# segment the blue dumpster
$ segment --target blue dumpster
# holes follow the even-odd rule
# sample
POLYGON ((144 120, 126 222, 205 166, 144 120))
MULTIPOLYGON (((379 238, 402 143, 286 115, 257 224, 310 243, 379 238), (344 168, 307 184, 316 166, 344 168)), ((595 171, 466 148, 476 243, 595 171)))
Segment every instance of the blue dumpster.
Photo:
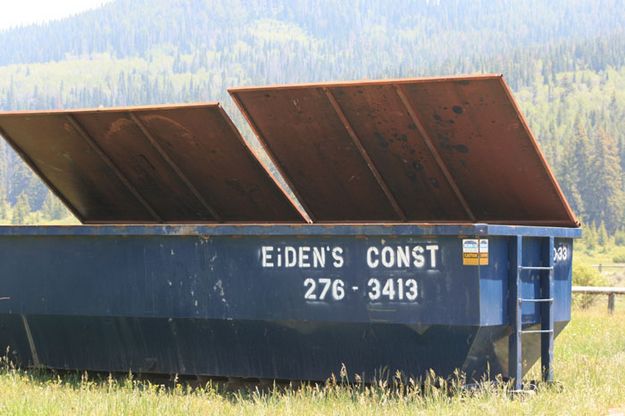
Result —
POLYGON ((50 368, 290 380, 323 380, 343 367, 367 381, 400 371, 406 376, 420 376, 430 369, 444 376, 460 368, 470 379, 499 374, 513 378, 519 388, 524 372, 540 358, 544 378, 551 381, 554 340, 570 319, 573 240, 581 235, 578 224, 500 75, 319 84, 234 89, 230 92, 261 143, 262 152, 249 146, 218 104, 86 110, 0 113, 0 133, 84 225, 74 226, 0 226, 0 346, 20 365, 50 368))
MULTIPOLYGON (((509 338, 514 332, 509 318, 515 313, 510 301, 517 266, 516 247, 521 241, 524 266, 548 266, 550 243, 559 254, 554 269, 551 292, 555 333, 559 333, 570 319, 572 238, 578 234, 576 229, 497 226, 480 224, 463 226, 364 225, 360 226, 152 226, 0 227, 0 289, 4 299, 0 304, 0 343, 8 345, 22 364, 53 368, 261 378, 323 380, 344 366, 370 380, 384 371, 420 375, 431 368, 440 374, 449 374, 457 367, 476 379, 486 372, 508 374, 509 338), (474 241, 486 242, 488 265, 465 265, 468 245, 474 241)), ((540 270, 523 274, 518 292, 521 298, 541 298, 540 270)), ((539 304, 523 304, 523 329, 541 329, 541 313, 539 304)), ((540 356, 540 333, 524 340, 523 362, 527 368, 540 356)))

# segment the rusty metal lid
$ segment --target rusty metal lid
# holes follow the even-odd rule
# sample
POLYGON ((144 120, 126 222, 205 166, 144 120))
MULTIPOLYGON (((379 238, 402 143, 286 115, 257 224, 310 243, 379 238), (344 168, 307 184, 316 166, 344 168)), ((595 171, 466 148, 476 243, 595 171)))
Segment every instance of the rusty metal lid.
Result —
POLYGON ((187 105, 117 108, 98 110, 82 110, 0 113, 0 133, 78 218, 85 223, 116 223, 245 222, 260 221, 283 222, 304 222, 302 216, 259 163, 223 109, 216 103, 187 105))
POLYGON ((228 91, 244 114, 271 158, 314 222, 386 221, 391 222, 474 222, 577 227, 578 223, 559 187, 508 87, 500 75, 471 76, 234 88, 228 91))

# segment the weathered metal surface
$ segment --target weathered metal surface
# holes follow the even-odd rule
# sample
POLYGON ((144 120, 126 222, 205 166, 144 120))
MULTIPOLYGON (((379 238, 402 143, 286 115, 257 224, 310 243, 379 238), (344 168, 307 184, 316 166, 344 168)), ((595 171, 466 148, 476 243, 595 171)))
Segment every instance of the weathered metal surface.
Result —
POLYGON ((399 371, 415 377, 430 369, 445 375, 458 368, 477 380, 487 373, 509 375, 513 350, 509 343, 513 323, 527 335, 515 374, 521 374, 540 357, 542 310, 537 302, 522 303, 518 314, 511 309, 511 275, 519 298, 538 300, 545 291, 538 274, 547 269, 554 271, 549 292, 556 334, 570 321, 572 245, 580 230, 552 175, 500 76, 468 77, 238 89, 230 91, 305 211, 301 215, 256 159, 221 108, 215 104, 167 107, 0 114, 0 133, 83 222, 122 222, 135 224, 64 227, 0 227, 0 351, 8 347, 14 359, 24 365, 71 369, 322 381, 344 365, 367 381, 399 371), (140 222, 187 222, 179 225, 144 225, 140 222), (517 273, 516 263, 521 257, 524 273, 517 273), (320 224, 300 224, 309 216, 320 224))
POLYGON ((164 107, 137 107, 100 110, 71 110, 65 111, 0 113, 0 133, 20 154, 31 167, 84 223, 111 222, 196 222, 248 222, 252 221, 303 222, 302 217, 252 154, 229 118, 217 103, 164 107))
POLYGON ((545 225, 574 227, 578 224, 501 75, 474 76, 235 88, 229 91, 282 173, 294 189, 311 218, 316 221, 442 221, 545 225))
MULTIPOLYGON (((489 370, 491 375, 508 371, 510 253, 517 235, 526 236, 523 255, 525 265, 544 266, 544 236, 555 236, 560 253, 572 253, 572 238, 579 235, 579 229, 477 225, 362 225, 240 226, 236 225, 24 227, 0 227, 0 349, 9 346, 12 356, 24 365, 84 370, 127 371, 215 376, 323 380, 346 364, 350 374, 360 373, 365 381, 400 370, 406 375, 419 376, 431 368, 443 376, 458 368, 477 380, 489 370), (488 265, 464 265, 464 238, 488 239, 488 265)), ((555 264, 553 299, 556 332, 560 332, 570 318, 571 256, 560 256, 555 264)), ((539 358, 540 336, 528 335, 524 340, 524 359, 526 368, 539 358)), ((521 282, 521 294, 526 298, 539 297, 540 285, 534 273, 527 273, 521 282)), ((522 320, 525 329, 536 328, 541 319, 539 305, 525 304, 522 320)))

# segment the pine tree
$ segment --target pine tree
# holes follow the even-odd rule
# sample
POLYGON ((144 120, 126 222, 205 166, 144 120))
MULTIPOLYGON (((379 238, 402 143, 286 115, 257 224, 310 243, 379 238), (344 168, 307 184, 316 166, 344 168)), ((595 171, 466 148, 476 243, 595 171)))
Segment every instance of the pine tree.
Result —
POLYGON ((601 222, 601 223, 597 231, 597 241, 600 246, 604 247, 609 244, 609 238, 604 222, 601 222))
POLYGON ((596 223, 604 222, 608 233, 614 233, 619 226, 622 219, 625 199, 623 192, 623 186, 617 144, 613 137, 606 133, 603 129, 599 128, 591 156, 590 171, 587 178, 590 186, 587 200, 592 202, 588 209, 588 216, 590 220, 596 223))
POLYGON ((27 220, 31 210, 29 204, 27 194, 23 193, 18 196, 17 202, 13 208, 13 214, 11 223, 15 224, 25 224, 27 220))
POLYGON ((57 220, 62 219, 68 216, 68 211, 60 201, 50 192, 48 192, 45 200, 42 207, 41 212, 43 219, 48 220, 57 220))
POLYGON ((582 240, 587 250, 594 250, 597 244, 597 232, 593 223, 590 223, 584 227, 584 231, 582 236, 582 240))
POLYGON ((586 196, 589 192, 585 183, 587 174, 589 169, 587 156, 590 149, 589 139, 581 122, 577 122, 576 131, 571 140, 571 144, 565 148, 559 178, 559 182, 565 195, 573 210, 579 218, 586 219, 586 214, 584 201, 586 196))
POLYGON ((8 206, 6 188, 5 184, 6 182, 6 158, 4 158, 3 145, 4 144, 0 144, 0 221, 7 219, 8 213, 8 206))
POLYGON ((46 186, 42 182, 36 175, 29 170, 28 173, 28 182, 24 190, 28 198, 29 206, 33 211, 40 210, 42 206, 48 193, 46 186))
POLYGON ((0 195, 0 221, 6 220, 8 216, 9 211, 8 206, 5 195, 6 194, 2 193, 0 195))
POLYGON ((8 202, 13 205, 16 204, 19 197, 28 187, 32 173, 24 163, 15 155, 9 160, 9 173, 7 195, 8 202))

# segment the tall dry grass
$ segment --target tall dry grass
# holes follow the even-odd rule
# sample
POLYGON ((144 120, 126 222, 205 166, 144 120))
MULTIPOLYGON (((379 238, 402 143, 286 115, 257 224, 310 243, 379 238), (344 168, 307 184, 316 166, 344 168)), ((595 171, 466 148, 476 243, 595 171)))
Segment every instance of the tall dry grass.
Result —
MULTIPOLYGON (((608 316, 603 302, 588 310, 575 310, 571 324, 557 340, 555 368, 557 383, 551 386, 541 385, 534 394, 511 397, 504 383, 485 382, 473 389, 463 388, 461 374, 447 384, 435 376, 427 377, 424 383, 396 378, 373 386, 365 386, 344 372, 338 379, 319 386, 309 385, 296 388, 275 387, 264 390, 257 388, 226 391, 218 385, 196 387, 182 383, 167 385, 134 379, 130 377, 117 379, 110 377, 91 379, 87 375, 73 374, 60 376, 49 373, 18 370, 5 363, 0 371, 0 414, 21 415, 59 415, 74 414, 97 415, 293 415, 359 415, 469 414, 484 415, 521 414, 574 415, 607 414, 610 409, 625 408, 625 305, 621 301, 614 316, 608 316), (340 383, 341 377, 350 383, 340 383)), ((529 377, 537 377, 537 370, 533 369, 529 377)))

